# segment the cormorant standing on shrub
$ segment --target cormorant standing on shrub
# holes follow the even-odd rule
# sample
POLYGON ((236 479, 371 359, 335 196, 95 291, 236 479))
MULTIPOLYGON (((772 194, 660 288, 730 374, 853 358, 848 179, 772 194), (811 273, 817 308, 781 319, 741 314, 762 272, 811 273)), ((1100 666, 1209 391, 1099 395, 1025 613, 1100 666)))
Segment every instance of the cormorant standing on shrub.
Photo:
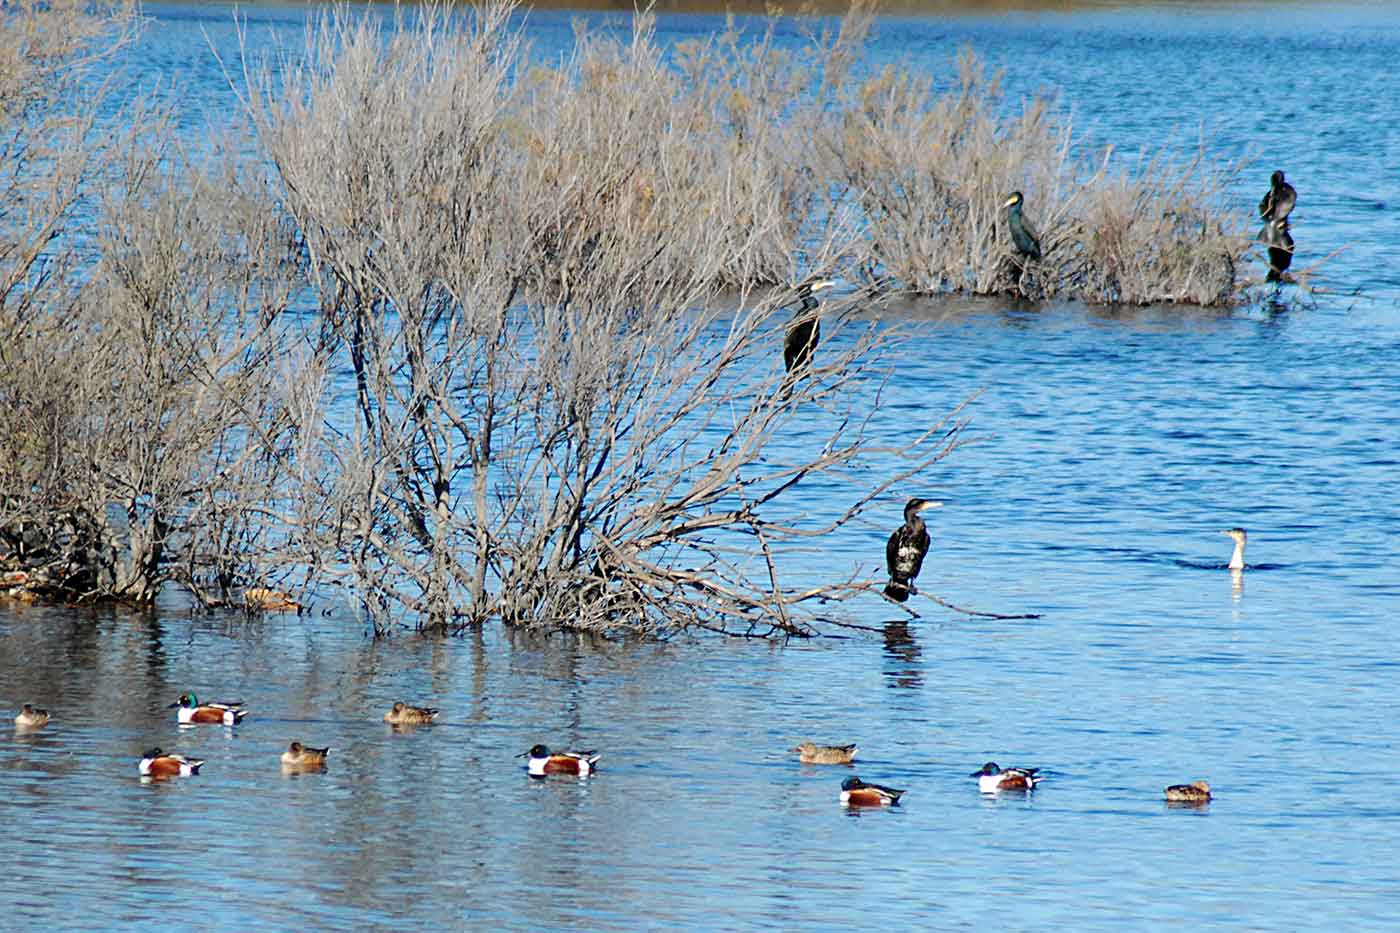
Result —
POLYGON ((834 286, 834 282, 825 280, 803 282, 797 289, 797 296, 802 300, 787 329, 784 344, 784 361, 786 370, 790 373, 797 369, 804 369, 809 365, 820 337, 820 318, 815 312, 819 304, 813 293, 834 286))
POLYGON ((1023 196, 1020 191, 1014 191, 1002 205, 1007 209, 1008 224, 1013 242, 1019 254, 1031 259, 1040 260, 1042 255, 1039 241, 1037 236, 1022 214, 1023 196))
POLYGON ((921 511, 942 506, 941 502, 918 498, 908 500, 904 508, 904 524, 889 536, 886 549, 887 567, 891 581, 884 589, 884 595, 897 602, 905 602, 911 593, 917 593, 913 581, 919 573, 930 543, 930 538, 924 522, 919 515, 921 511))
POLYGON ((1260 202, 1259 211, 1261 218, 1268 222, 1286 220, 1296 203, 1296 189, 1285 181, 1284 171, 1273 171, 1271 178, 1271 187, 1260 202))
POLYGON ((1266 282, 1278 282, 1282 280, 1283 274, 1290 266, 1294 251, 1294 242, 1285 219, 1267 221, 1261 236, 1266 244, 1270 267, 1266 276, 1266 282))

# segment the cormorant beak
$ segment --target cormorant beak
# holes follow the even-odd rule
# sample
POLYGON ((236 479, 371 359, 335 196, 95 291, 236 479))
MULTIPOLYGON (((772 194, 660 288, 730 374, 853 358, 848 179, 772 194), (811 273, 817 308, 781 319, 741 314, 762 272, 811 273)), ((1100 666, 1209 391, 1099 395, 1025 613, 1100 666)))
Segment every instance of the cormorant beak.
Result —
POLYGON ((939 501, 927 501, 920 505, 917 511, 923 511, 935 508, 940 508, 943 506, 943 502, 939 501))
POLYGON ((1018 203, 1018 199, 1014 195, 1005 201, 1002 206, 1005 207, 1009 207, 1014 205, 1018 203))
POLYGON ((831 280, 821 280, 811 285, 810 290, 814 292, 829 288, 835 287, 836 283, 831 280))

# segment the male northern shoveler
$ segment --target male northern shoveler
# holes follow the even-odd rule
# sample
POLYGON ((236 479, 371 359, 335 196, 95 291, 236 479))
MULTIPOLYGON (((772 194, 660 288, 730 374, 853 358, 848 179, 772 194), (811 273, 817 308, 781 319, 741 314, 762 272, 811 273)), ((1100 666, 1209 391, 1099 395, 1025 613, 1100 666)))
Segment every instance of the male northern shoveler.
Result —
POLYGON ((177 708, 177 719, 180 724, 219 724, 231 726, 239 723, 248 714, 241 701, 229 701, 214 703, 200 703, 196 695, 192 693, 185 693, 166 708, 177 708))
POLYGON ((435 708, 422 708, 409 705, 401 701, 397 701, 383 717, 383 721, 392 725, 418 725, 431 723, 439 714, 439 710, 435 708))
POLYGON ((846 779, 841 785, 840 802, 848 806, 896 806, 905 791, 865 782, 854 776, 846 779))
POLYGON ((537 744, 528 751, 514 757, 528 757, 527 771, 532 776, 544 776, 548 774, 575 774, 581 776, 586 776, 593 772, 601 755, 594 750, 576 751, 553 751, 541 744, 537 744))
POLYGON ((197 774, 205 760, 190 759, 180 754, 167 754, 157 747, 144 753, 139 765, 140 774, 154 778, 163 778, 179 776, 189 776, 197 774))
POLYGON ((330 747, 318 748, 305 746, 298 741, 292 741, 287 751, 281 754, 281 766, 291 769, 308 769, 324 767, 330 747))
POLYGON ((1212 800, 1210 787, 1207 781, 1202 780, 1187 784, 1170 786, 1164 789, 1167 802, 1184 803, 1203 803, 1212 800))
POLYGON ((20 712, 14 719, 16 726, 22 729, 29 729, 42 727, 49 722, 50 716, 47 710, 34 708, 30 703, 24 703, 20 712))
POLYGON ((788 750, 799 754, 800 762, 806 764, 848 764, 852 762, 857 750, 857 744, 839 746, 819 745, 809 741, 805 741, 788 750))
POLYGON ((970 775, 979 779, 979 790, 983 793, 995 793, 1001 791, 1031 791, 1043 778, 1038 775, 1039 768, 1014 768, 1001 769, 995 762, 988 762, 979 770, 970 775))

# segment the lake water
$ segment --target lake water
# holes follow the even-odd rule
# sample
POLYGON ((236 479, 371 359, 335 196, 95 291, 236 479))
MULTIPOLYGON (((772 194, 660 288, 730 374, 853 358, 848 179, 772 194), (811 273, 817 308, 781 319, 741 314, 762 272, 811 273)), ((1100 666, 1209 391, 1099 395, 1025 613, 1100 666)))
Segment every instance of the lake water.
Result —
MULTIPOLYGON (((981 391, 968 410, 978 441, 801 560, 815 567, 877 566, 906 494, 943 498, 920 588, 960 606, 1043 617, 995 622, 920 604, 921 620, 902 623, 874 596, 851 614, 884 634, 781 645, 705 640, 636 645, 517 637, 494 626, 462 639, 372 639, 348 616, 190 616, 174 599, 153 616, 0 606, 0 698, 50 707, 53 724, 0 741, 1 850, 12 870, 0 902, 16 927, 146 926, 174 922, 221 928, 928 927, 1362 929, 1400 924, 1400 698, 1398 442, 1400 435, 1400 130, 1400 13, 1375 5, 1166 3, 1051 13, 884 20, 874 52, 940 69, 963 43, 1006 68, 1012 90, 1055 87, 1083 133, 1125 147, 1191 140, 1204 122, 1213 157, 1256 156, 1241 203, 1255 204, 1276 166, 1298 187, 1296 268, 1339 248, 1314 307, 1290 310, 1022 308, 995 302, 920 302, 888 311, 922 337, 887 393, 877 426, 892 435, 981 391), (537 742, 602 750, 601 773, 588 780, 528 780, 516 755, 537 742), (178 729, 168 704, 184 691, 245 700, 253 711, 239 728, 178 729), (981 798, 969 773, 985 761, 1042 767, 1049 777, 1032 797, 981 798), (850 774, 909 790, 897 810, 845 812, 837 803, 839 782, 850 774), (143 785, 135 763, 152 744, 208 760, 198 778, 143 785), (857 767, 801 767, 783 750, 804 738, 861 744, 857 767), (333 747, 326 773, 284 777, 277 757, 291 739, 333 747), (378 720, 396 698, 442 707, 439 725, 396 734, 378 720), (1217 795, 1205 810, 1167 809, 1161 788, 1200 777, 1217 795), (1224 569, 1233 524, 1250 529, 1250 569, 1237 584, 1224 569)), ((135 65, 141 75, 179 74, 192 138, 229 100, 204 38, 230 52, 230 8, 156 6, 135 65)), ((294 40, 303 8, 258 7, 250 17, 294 40)), ((537 44, 565 41, 570 13, 531 12, 537 44)), ((664 39, 717 27, 717 18, 662 17, 664 39)))

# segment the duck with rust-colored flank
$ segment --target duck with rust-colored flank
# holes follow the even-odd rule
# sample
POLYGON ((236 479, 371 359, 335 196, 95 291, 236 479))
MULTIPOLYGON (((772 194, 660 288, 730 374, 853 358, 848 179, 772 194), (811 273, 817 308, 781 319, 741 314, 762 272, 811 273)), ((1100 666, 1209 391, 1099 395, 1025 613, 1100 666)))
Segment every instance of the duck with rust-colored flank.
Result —
POLYGON ((531 776, 542 777, 551 774, 577 775, 583 778, 594 772, 601 755, 594 750, 576 751, 553 751, 541 744, 537 744, 528 751, 514 757, 521 758, 528 758, 527 771, 531 776))
POLYGON ((840 802, 847 806, 897 806, 905 791, 876 784, 867 783, 854 776, 846 779, 841 785, 840 802))
POLYGON ((35 729, 45 725, 51 720, 48 710, 35 708, 30 703, 25 703, 14 721, 17 728, 22 729, 35 729))
POLYGON ((430 724, 438 716, 440 711, 436 708, 418 707, 407 704, 402 701, 396 701, 388 712, 383 716, 383 721, 391 725, 419 725, 430 724))
POLYGON ((1043 778, 1038 775, 1039 768, 1012 768, 1002 769, 994 762, 987 762, 979 771, 973 772, 970 776, 979 778, 979 789, 982 793, 989 794, 1005 791, 1031 791, 1043 778))
POLYGON ((1209 782, 1201 780, 1189 784, 1175 785, 1165 788, 1165 799, 1171 803, 1185 803, 1198 804, 1210 801, 1212 797, 1209 782))
POLYGON ((327 756, 330 751, 330 747, 318 748, 303 745, 298 741, 293 741, 281 756, 281 764, 284 768, 302 770, 317 769, 325 766, 327 756))
POLYGON ((166 708, 177 708, 177 721, 183 725, 214 724, 231 726, 239 724, 247 713, 241 701, 231 701, 207 703, 201 703, 194 693, 184 693, 173 703, 166 708))
POLYGON ((139 765, 139 771, 142 776, 157 779, 181 776, 191 776, 197 774, 205 760, 191 759, 179 754, 166 754, 158 746, 144 753, 139 765))
POLYGON ((837 746, 827 745, 819 745, 807 740, 788 750, 799 754, 799 761, 804 764, 850 764, 853 760, 857 751, 857 745, 853 744, 837 746))

